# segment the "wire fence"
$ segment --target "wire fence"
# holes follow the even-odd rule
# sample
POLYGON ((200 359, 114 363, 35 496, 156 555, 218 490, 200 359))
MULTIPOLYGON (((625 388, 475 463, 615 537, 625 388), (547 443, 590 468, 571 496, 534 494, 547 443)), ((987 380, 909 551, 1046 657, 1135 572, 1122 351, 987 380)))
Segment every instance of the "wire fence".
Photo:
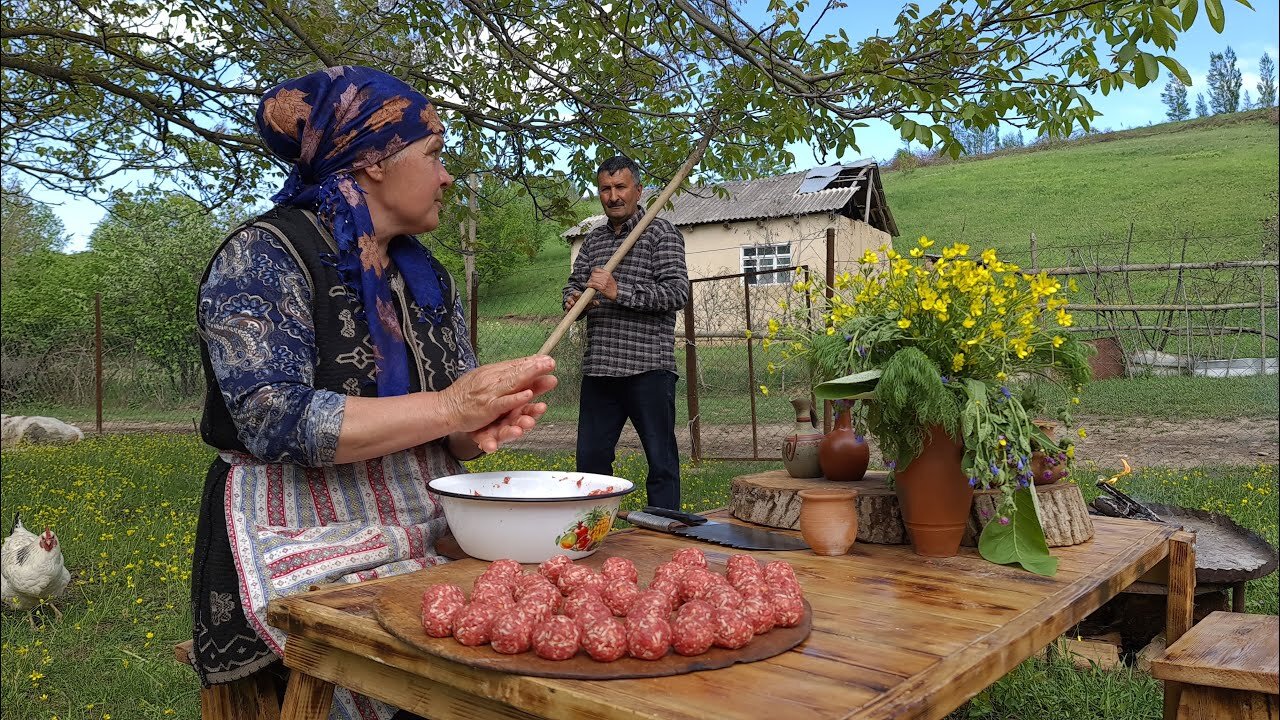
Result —
MULTIPOLYGON (((1225 377, 1275 373, 1280 337, 1280 289, 1274 248, 1265 245, 1248 259, 1202 261, 1219 255, 1224 241, 1258 237, 1256 229, 1251 234, 1222 232, 1167 238, 1134 238, 1131 231, 1086 246, 1038 245, 1030 233, 1025 250, 1002 253, 1001 259, 1072 281, 1073 332, 1095 345, 1095 376, 1110 381, 1166 375, 1225 377)), ((794 266, 692 279, 688 306, 678 315, 676 331, 678 437, 683 455, 695 459, 778 459, 782 438, 791 432, 795 418, 788 398, 808 393, 808 378, 791 375, 796 368, 775 366, 778 354, 761 348, 769 318, 781 316, 780 306, 806 302, 806 295, 792 287, 793 272, 820 285, 831 275, 857 269, 857 262, 831 260, 828 267, 794 266)), ((568 261, 535 267, 530 276, 562 278, 553 286, 511 288, 491 295, 480 289, 477 335, 482 362, 534 353, 560 319, 560 286, 569 271, 568 261)), ((539 429, 540 445, 569 450, 575 443, 584 331, 580 322, 555 350, 560 385, 551 395, 547 430, 539 429)), ((1275 446, 1276 436, 1264 428, 1255 445, 1275 446)), ((1127 392, 1123 385, 1099 386, 1121 398, 1127 392)), ((1096 410, 1108 413, 1120 400, 1096 410)), ((623 441, 636 444, 628 428, 623 441)))

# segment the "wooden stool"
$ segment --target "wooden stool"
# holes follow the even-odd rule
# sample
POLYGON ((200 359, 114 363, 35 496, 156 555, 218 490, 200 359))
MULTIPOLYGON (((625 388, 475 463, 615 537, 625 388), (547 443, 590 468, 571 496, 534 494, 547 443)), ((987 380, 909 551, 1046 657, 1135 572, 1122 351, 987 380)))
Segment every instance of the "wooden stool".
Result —
POLYGON ((1169 683, 1180 683, 1181 691, 1176 714, 1177 720, 1279 720, 1280 712, 1280 620, 1277 616, 1219 612, 1212 613, 1184 634, 1151 664, 1152 675, 1169 683))
MULTIPOLYGON (((201 720, 280 720, 280 705, 273 681, 261 673, 256 673, 241 680, 201 688, 200 694, 201 706, 201 720)), ((181 663, 190 665, 193 642, 189 640, 174 646, 175 659, 181 663)))

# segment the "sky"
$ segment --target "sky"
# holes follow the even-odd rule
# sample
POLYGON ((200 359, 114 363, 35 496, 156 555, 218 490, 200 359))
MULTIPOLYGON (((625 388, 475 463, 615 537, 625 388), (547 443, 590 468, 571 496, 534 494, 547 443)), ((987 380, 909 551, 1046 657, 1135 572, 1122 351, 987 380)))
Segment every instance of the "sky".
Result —
MULTIPOLYGON (((1220 51, 1228 45, 1234 49, 1243 78, 1243 87, 1256 101, 1259 60, 1265 51, 1274 59, 1280 58, 1280 0, 1254 0, 1254 10, 1249 9, 1232 0, 1224 0, 1226 22, 1223 34, 1214 33, 1202 11, 1190 31, 1181 36, 1177 48, 1172 54, 1189 72, 1194 83, 1188 90, 1190 104, 1194 109, 1196 93, 1204 91, 1210 51, 1220 51)), ((1160 96, 1168 75, 1162 68, 1161 78, 1141 89, 1128 88, 1122 92, 1090 96, 1090 103, 1103 114, 1094 123, 1095 128, 1117 130, 1161 122, 1166 118, 1160 96)), ((849 0, 849 7, 827 16, 819 27, 819 32, 833 32, 842 27, 851 39, 870 36, 877 31, 890 33, 902 2, 880 0, 849 0)), ((105 212, 92 201, 42 189, 36 189, 31 192, 37 199, 50 205, 63 222, 70 239, 67 250, 73 252, 85 250, 92 232, 105 212)), ((886 161, 903 145, 900 136, 886 122, 869 121, 869 126, 857 132, 858 151, 841 158, 825 157, 825 162, 848 161, 864 156, 886 161)), ((824 162, 809 146, 799 144, 787 147, 796 157, 793 170, 808 169, 824 162)), ((763 3, 750 0, 748 4, 763 7, 763 3)), ((136 177, 131 181, 136 184, 141 180, 136 177)))

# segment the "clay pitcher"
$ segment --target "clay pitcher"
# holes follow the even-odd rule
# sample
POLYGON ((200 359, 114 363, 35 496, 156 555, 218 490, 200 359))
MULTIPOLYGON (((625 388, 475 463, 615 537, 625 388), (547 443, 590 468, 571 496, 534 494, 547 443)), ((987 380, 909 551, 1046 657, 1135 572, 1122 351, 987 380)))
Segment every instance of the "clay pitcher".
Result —
POLYGON ((853 482, 863 479, 868 467, 870 455, 869 447, 864 438, 856 434, 851 427, 851 409, 845 408, 839 413, 833 430, 824 437, 819 448, 819 461, 823 475, 829 480, 841 482, 853 482))
POLYGON ((817 429, 810 412, 810 403, 808 399, 794 399, 790 401, 796 411, 796 425, 793 433, 785 438, 782 450, 782 457, 784 466, 791 477, 800 478, 812 478, 821 476, 818 454, 818 448, 824 437, 817 429))
POLYGON ((800 532, 815 554, 833 556, 847 554, 855 541, 858 529, 858 516, 856 506, 857 491, 852 489, 810 489, 800 490, 798 494, 802 501, 799 517, 800 532))
POLYGON ((957 554, 964 534, 973 499, 974 492, 961 468, 964 446, 952 439, 942 427, 934 426, 926 429, 926 439, 921 454, 905 467, 895 472, 895 486, 905 526, 916 554, 931 557, 950 557, 957 554))
MULTIPOLYGON (((1050 456, 1039 450, 1032 452, 1030 464, 1034 485, 1052 485, 1069 474, 1065 455, 1050 456)), ((1052 421, 1036 419, 1032 422, 1052 440, 1056 441, 1057 437, 1058 424, 1052 421)))

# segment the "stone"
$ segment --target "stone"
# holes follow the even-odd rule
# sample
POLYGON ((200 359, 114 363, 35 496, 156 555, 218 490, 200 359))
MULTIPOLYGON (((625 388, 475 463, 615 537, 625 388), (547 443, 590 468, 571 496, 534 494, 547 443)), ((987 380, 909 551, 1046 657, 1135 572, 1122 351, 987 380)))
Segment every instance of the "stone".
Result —
POLYGON ((8 448, 23 442, 38 444, 66 444, 78 442, 85 436, 80 429, 55 418, 42 416, 19 416, 1 415, 0 420, 0 446, 8 448))

